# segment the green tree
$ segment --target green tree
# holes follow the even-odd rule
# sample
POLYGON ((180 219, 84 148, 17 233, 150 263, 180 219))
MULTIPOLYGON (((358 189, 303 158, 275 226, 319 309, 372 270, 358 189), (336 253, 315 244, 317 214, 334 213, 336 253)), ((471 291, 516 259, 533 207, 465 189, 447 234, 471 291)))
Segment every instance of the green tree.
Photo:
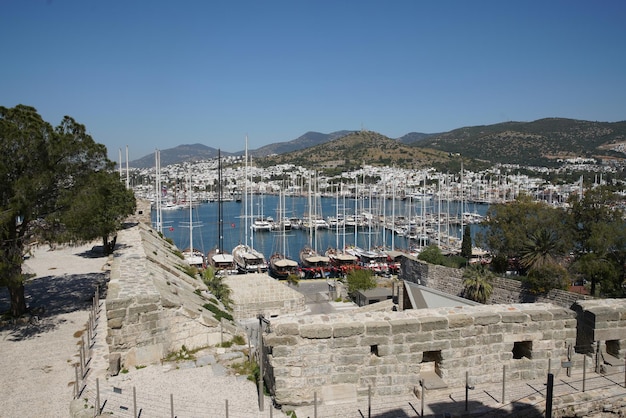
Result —
MULTIPOLYGON (((493 205, 488 209, 486 219, 482 224, 485 228, 485 232, 476 235, 479 245, 489 248, 494 257, 503 257, 507 259, 513 259, 520 258, 526 244, 526 239, 542 230, 548 231, 549 234, 558 237, 557 246, 553 252, 564 254, 571 248, 571 233, 569 232, 566 213, 561 209, 552 207, 542 202, 533 201, 529 195, 521 194, 512 202, 493 205)), ((523 273, 525 269, 520 264, 517 269, 523 273)))
POLYGON ((434 244, 429 245, 420 252, 417 259, 433 264, 438 265, 445 265, 445 257, 438 246, 434 244))
POLYGON ((365 269, 359 269, 350 271, 346 278, 348 286, 348 294, 353 295, 359 290, 366 290, 375 288, 377 285, 376 281, 373 275, 372 271, 365 269))
POLYGON ((123 185, 117 173, 110 171, 93 172, 81 179, 74 193, 64 196, 62 204, 68 208, 61 218, 61 222, 65 229, 65 234, 60 234, 58 238, 70 241, 92 240, 102 238, 104 253, 108 255, 113 252, 115 244, 115 236, 110 243, 109 237, 117 231, 122 228, 122 221, 135 211, 136 205, 134 193, 123 185))
POLYGON ((566 289, 569 282, 569 274, 567 269, 555 263, 546 263, 532 268, 524 279, 525 282, 532 292, 537 293, 546 293, 553 289, 566 289))
POLYGON ((491 296, 493 289, 492 283, 494 275, 486 266, 479 264, 473 264, 464 269, 463 276, 464 294, 466 298, 481 303, 486 303, 491 296))
POLYGON ((27 310, 24 288, 24 277, 22 273, 23 254, 28 243, 45 232, 48 238, 55 238, 55 230, 62 226, 59 220, 67 209, 68 200, 63 198, 75 192, 78 181, 96 171, 109 169, 113 166, 106 156, 106 146, 97 143, 87 134, 84 126, 66 115, 56 128, 44 121, 34 108, 22 105, 12 108, 0 107, 0 175, 3 180, 0 184, 0 284, 8 287, 11 303, 11 314, 18 317, 27 310))
POLYGON ((472 241, 470 229, 470 225, 465 225, 462 239, 461 250, 461 256, 469 261, 472 255, 472 241))
POLYGON ((223 305, 227 308, 231 307, 232 302, 231 295, 231 290, 229 286, 224 282, 224 278, 220 275, 216 275, 213 269, 210 267, 203 271, 202 275, 203 281, 206 285, 208 289, 217 299, 221 301, 223 305))
POLYGON ((574 196, 570 199, 569 221, 575 237, 574 244, 574 262, 572 266, 573 271, 587 279, 591 282, 591 293, 595 295, 600 294, 614 296, 623 296, 622 283, 626 274, 626 221, 624 221, 624 212, 618 207, 619 197, 609 187, 598 187, 586 190, 582 198, 574 196), (599 284, 601 288, 601 292, 596 288, 599 284))

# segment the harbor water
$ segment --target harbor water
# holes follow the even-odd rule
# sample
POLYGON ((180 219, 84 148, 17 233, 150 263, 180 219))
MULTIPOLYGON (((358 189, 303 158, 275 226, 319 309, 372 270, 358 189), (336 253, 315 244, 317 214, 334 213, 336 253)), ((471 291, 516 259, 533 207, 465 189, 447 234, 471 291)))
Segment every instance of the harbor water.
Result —
MULTIPOLYGON (((483 204, 465 204, 455 201, 440 201, 432 197, 397 199, 364 199, 325 197, 310 198, 302 196, 287 196, 282 199, 277 195, 256 195, 245 201, 222 201, 223 222, 218 221, 218 202, 207 202, 186 206, 182 204, 176 209, 161 210, 162 235, 173 240, 174 244, 181 250, 190 248, 190 237, 194 248, 206 254, 212 249, 221 247, 223 251, 230 252, 239 243, 248 243, 268 258, 275 252, 280 252, 298 262, 300 249, 310 246, 322 254, 329 248, 341 248, 352 246, 368 249, 377 247, 389 250, 416 251, 427 244, 424 235, 415 236, 394 232, 391 227, 395 224, 412 221, 413 228, 423 232, 427 229, 430 243, 439 244, 442 248, 448 244, 459 246, 462 235, 462 223, 474 222, 486 213, 488 206, 483 204), (281 218, 306 219, 310 214, 318 219, 340 218, 347 219, 355 214, 363 220, 373 219, 356 228, 331 226, 320 229, 305 227, 284 231, 279 226, 271 231, 253 231, 252 226, 253 219, 268 218, 278 223, 281 218), (220 223, 224 238, 219 238, 220 223), (190 216, 192 221, 190 234, 190 216)), ((474 223, 471 227, 472 235, 481 227, 474 223)), ((152 210, 152 220, 155 227, 157 220, 155 210, 152 210)))

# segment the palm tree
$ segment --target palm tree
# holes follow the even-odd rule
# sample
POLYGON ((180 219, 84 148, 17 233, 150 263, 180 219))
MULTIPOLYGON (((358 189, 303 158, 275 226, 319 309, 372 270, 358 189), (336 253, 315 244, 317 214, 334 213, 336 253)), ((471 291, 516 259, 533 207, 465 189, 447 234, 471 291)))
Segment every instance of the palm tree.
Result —
POLYGON ((521 265, 528 270, 538 269, 548 265, 557 264, 556 259, 560 252, 560 244, 559 239, 556 233, 545 228, 542 228, 530 234, 524 244, 521 251, 521 265))
POLYGON ((493 291, 492 283, 494 274, 483 265, 479 264, 473 264, 466 268, 463 274, 464 295, 469 299, 484 304, 490 297, 493 291))

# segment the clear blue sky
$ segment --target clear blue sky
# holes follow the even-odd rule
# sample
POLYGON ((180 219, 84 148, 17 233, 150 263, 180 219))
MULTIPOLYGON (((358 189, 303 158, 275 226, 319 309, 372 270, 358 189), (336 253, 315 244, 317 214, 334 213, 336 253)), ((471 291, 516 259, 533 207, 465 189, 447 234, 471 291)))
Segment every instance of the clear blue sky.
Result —
POLYGON ((0 105, 11 107, 21 103, 36 107, 44 119, 55 125, 67 114, 85 125, 96 141, 106 145, 112 159, 118 160, 118 149, 129 146, 130 160, 182 144, 200 143, 230 152, 243 150, 247 133, 251 150, 270 143, 292 140, 308 131, 329 132, 365 128, 395 138, 410 132, 442 132, 465 126, 556 117, 604 121, 626 120, 626 1, 522 1, 314 0, 263 1, 59 0, 0 0, 0 105))

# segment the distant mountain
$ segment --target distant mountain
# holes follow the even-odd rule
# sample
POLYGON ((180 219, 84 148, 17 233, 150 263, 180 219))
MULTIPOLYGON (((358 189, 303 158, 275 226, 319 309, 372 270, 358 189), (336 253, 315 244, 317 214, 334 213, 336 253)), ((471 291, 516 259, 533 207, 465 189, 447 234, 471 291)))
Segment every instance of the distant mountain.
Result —
POLYGON ((424 149, 407 145, 378 133, 370 131, 356 131, 337 139, 308 148, 282 154, 272 155, 255 161, 257 165, 268 166, 286 163, 291 163, 308 168, 325 169, 340 171, 348 171, 360 167, 364 164, 383 166, 422 167, 434 163, 441 163, 448 162, 451 158, 448 153, 440 151, 424 149))
MULTIPOLYGON (((435 161, 431 164, 442 163, 440 153, 433 154, 434 150, 489 163, 504 163, 526 165, 551 166, 558 158, 589 157, 601 159, 626 159, 626 121, 616 122, 597 122, 558 118, 547 118, 529 122, 508 122, 490 125, 463 127, 449 132, 432 134, 412 132, 394 140, 377 133, 366 131, 352 131, 344 130, 330 133, 308 132, 292 141, 273 143, 248 152, 257 159, 267 158, 274 163, 307 161, 317 164, 321 163, 342 166, 341 160, 351 164, 360 164, 364 161, 369 164, 376 164, 380 161, 390 161, 395 164, 414 166, 415 162, 425 162, 430 154, 435 161), (381 142, 387 143, 387 153, 376 151, 381 142), (396 146, 402 146, 404 155, 395 155, 396 146), (359 145, 350 143, 352 139, 367 140, 359 145), (337 140, 349 138, 343 146, 337 140), (374 147, 370 153, 367 149, 370 145, 374 147), (317 147, 332 143, 330 147, 317 147)), ((181 146, 161 151, 161 166, 183 162, 217 158, 217 149, 199 144, 181 146)), ((131 167, 142 168, 154 166, 154 154, 130 162, 131 167)), ((242 155, 244 151, 233 153, 221 153, 225 155, 242 155)))
MULTIPOLYGON (((161 166, 164 167, 168 165, 189 161, 194 161, 209 160, 218 157, 218 150, 214 148, 201 144, 184 144, 171 149, 160 150, 161 166)), ((129 166, 136 168, 147 168, 155 166, 155 158, 154 154, 150 154, 139 159, 129 162, 129 166)), ((231 153, 226 153, 222 151, 222 155, 234 155, 231 153)))
POLYGON ((414 144, 418 143, 418 142, 439 134, 433 134, 413 132, 409 132, 411 133, 406 134, 401 137, 397 138, 398 141, 404 144, 414 144))
POLYGON ((249 154, 255 157, 263 157, 275 154, 282 154, 307 148, 322 144, 347 135, 353 131, 344 130, 325 134, 311 131, 293 140, 286 142, 275 143, 261 147, 255 150, 249 150, 249 154))
POLYGON ((526 165, 551 166, 559 158, 581 157, 603 159, 624 159, 626 155, 617 149, 626 145, 626 121, 618 122, 597 122, 559 118, 546 118, 530 122, 508 122, 491 125, 466 127, 428 137, 411 143, 415 146, 432 148, 494 163, 504 163, 526 165))

